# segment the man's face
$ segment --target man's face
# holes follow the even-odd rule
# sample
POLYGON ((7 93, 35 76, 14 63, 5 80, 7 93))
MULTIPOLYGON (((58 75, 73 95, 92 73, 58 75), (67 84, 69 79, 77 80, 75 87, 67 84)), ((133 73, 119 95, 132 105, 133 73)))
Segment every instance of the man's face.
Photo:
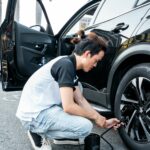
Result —
POLYGON ((92 56, 91 56, 90 52, 86 54, 83 62, 83 71, 87 72, 91 70, 92 69, 94 68, 92 67, 96 67, 98 62, 98 61, 102 60, 102 59, 104 56, 104 51, 100 51, 99 53, 92 56))

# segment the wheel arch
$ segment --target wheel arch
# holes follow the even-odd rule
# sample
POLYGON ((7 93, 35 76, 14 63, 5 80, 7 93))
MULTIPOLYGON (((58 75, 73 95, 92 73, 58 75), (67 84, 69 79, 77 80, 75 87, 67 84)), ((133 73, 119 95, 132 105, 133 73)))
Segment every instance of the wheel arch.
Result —
POLYGON ((107 85, 107 93, 108 91, 107 100, 108 104, 111 108, 113 111, 114 107, 114 102, 117 88, 120 81, 125 73, 131 68, 136 65, 143 63, 150 63, 150 48, 149 44, 145 43, 146 44, 142 43, 144 44, 137 44, 130 47, 124 51, 121 52, 116 58, 113 63, 113 64, 109 73, 107 85))

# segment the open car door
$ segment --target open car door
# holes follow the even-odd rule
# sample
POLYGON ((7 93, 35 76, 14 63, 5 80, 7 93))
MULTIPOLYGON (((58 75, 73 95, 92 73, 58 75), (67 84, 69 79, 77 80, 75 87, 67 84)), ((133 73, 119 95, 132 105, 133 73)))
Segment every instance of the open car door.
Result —
POLYGON ((1 27, 1 39, 2 61, 1 65, 2 75, 2 86, 3 90, 14 90, 21 89, 30 75, 45 63, 55 57, 56 57, 57 52, 55 47, 56 39, 54 38, 48 18, 43 6, 40 0, 34 2, 38 4, 44 17, 47 25, 46 29, 44 29, 41 25, 37 25, 30 27, 25 26, 17 22, 14 18, 15 14, 15 10, 17 1, 15 0, 8 0, 7 10, 5 19, 1 27))

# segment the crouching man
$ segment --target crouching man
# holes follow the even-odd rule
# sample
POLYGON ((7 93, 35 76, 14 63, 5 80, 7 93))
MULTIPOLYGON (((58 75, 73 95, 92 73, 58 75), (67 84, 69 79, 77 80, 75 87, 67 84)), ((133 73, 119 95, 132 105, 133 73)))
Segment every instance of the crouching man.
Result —
POLYGON ((76 73, 76 71, 81 69, 86 72, 90 71, 94 67, 96 67, 97 63, 104 57, 106 48, 105 44, 96 34, 92 34, 92 36, 88 36, 80 41, 75 47, 73 54, 69 56, 60 56, 52 60, 46 64, 34 73, 29 79, 26 83, 23 89, 19 105, 17 111, 16 116, 20 119, 22 124, 28 132, 28 135, 30 139, 34 149, 41 149, 50 150, 51 146, 48 139, 53 140, 55 144, 83 144, 84 138, 90 134, 93 127, 92 122, 93 120, 100 128, 109 128, 114 126, 120 122, 117 118, 107 119, 92 108, 88 101, 84 98, 80 89, 78 85, 78 79, 76 73), (41 140, 43 141, 41 144, 41 140))

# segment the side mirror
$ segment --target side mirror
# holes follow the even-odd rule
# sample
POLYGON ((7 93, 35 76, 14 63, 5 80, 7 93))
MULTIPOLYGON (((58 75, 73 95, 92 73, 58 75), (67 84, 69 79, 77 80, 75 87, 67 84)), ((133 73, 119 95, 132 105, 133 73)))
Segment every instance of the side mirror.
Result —
POLYGON ((128 29, 129 25, 122 22, 122 23, 117 24, 116 27, 111 31, 115 33, 120 33, 121 29, 123 31, 127 29, 128 29))

